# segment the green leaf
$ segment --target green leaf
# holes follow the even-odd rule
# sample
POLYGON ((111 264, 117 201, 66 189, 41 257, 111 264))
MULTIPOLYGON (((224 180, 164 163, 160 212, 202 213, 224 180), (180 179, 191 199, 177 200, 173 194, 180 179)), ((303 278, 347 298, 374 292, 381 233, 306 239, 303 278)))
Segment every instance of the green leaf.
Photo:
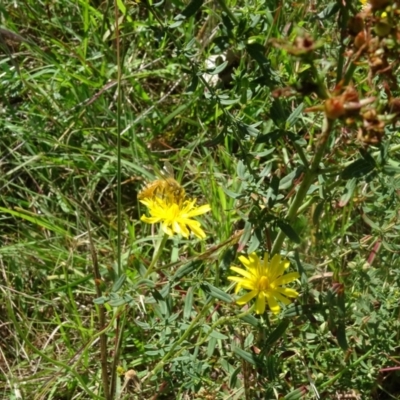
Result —
POLYGON ((217 343, 217 339, 213 337, 212 336, 208 342, 207 351, 207 357, 211 357, 213 355, 215 348, 215 347, 217 343))
POLYGON ((192 103, 188 102, 184 104, 183 104, 178 107, 172 112, 162 120, 162 122, 164 125, 168 124, 171 120, 188 108, 191 104, 192 103))
POLYGON ((339 345, 343 351, 346 351, 348 348, 349 347, 347 342, 346 331, 345 319, 340 319, 338 324, 336 337, 338 341, 339 345))
POLYGON ((106 296, 102 296, 102 297, 97 298, 93 300, 94 303, 100 305, 101 305, 107 302, 110 299, 106 296))
POLYGON ((260 66, 264 66, 265 64, 269 65, 269 60, 265 57, 266 48, 262 45, 258 43, 250 43, 246 45, 246 49, 247 51, 250 55, 260 66))
POLYGON ((302 398, 306 395, 308 391, 306 387, 304 385, 303 387, 295 389, 284 397, 284 400, 297 400, 302 398))
POLYGON ((195 260, 181 266, 175 273, 172 279, 174 281, 178 280, 182 278, 198 268, 199 268, 202 263, 200 260, 195 260))
POLYGON ((182 12, 182 13, 176 16, 175 19, 176 20, 184 19, 185 18, 189 18, 193 15, 200 9, 204 2, 204 0, 192 0, 186 7, 182 12))
POLYGON ((216 339, 221 340, 228 340, 229 338, 229 337, 219 332, 214 330, 214 331, 211 332, 209 336, 216 339))
POLYGON ((111 292, 115 293, 116 292, 121 288, 126 279, 126 275, 124 274, 123 273, 113 285, 111 289, 111 292))
POLYGON ((344 207, 353 197, 354 192, 356 187, 357 181, 357 179, 356 178, 352 178, 347 182, 345 187, 345 191, 341 197, 340 200, 339 205, 340 207, 344 207))
POLYGON ((233 192, 229 190, 224 187, 222 188, 224 192, 224 193, 228 195, 230 197, 234 199, 239 198, 242 196, 241 194, 233 192))
POLYGON ((145 285, 151 288, 154 288, 155 286, 155 282, 149 279, 142 279, 137 282, 136 286, 145 285))
POLYGON ((207 141, 202 144, 202 146, 207 147, 213 147, 217 145, 222 143, 225 137, 225 132, 223 131, 213 139, 207 141))
POLYGON ((260 321, 252 315, 249 314, 245 316, 240 318, 243 321, 250 324, 251 325, 257 328, 260 326, 260 321))
POLYGON ((220 64, 221 65, 216 66, 216 68, 212 70, 208 70, 205 72, 209 75, 216 75, 223 71, 226 67, 228 65, 228 61, 226 61, 220 64))
POLYGON ((302 103, 291 113, 286 122, 288 126, 288 128, 292 127, 297 121, 299 118, 305 106, 304 107, 304 103, 302 103))
POLYGON ((229 387, 231 388, 235 388, 237 385, 237 378, 238 374, 242 371, 242 367, 240 366, 234 370, 229 379, 229 387))
POLYGON ((238 347, 234 346, 232 346, 233 353, 235 354, 246 361, 247 362, 253 365, 258 365, 258 359, 256 355, 248 352, 238 347))
POLYGON ((265 342, 265 348, 269 348, 282 337, 285 333, 290 323, 289 319, 285 319, 280 322, 280 323, 268 337, 265 342))
POLYGON ((325 203, 324 201, 320 201, 315 208, 313 215, 313 223, 314 225, 318 225, 320 221, 320 218, 324 209, 324 205, 325 203))
POLYGON ((240 238, 238 246, 238 251, 239 253, 243 251, 244 248, 249 240, 251 236, 252 230, 252 225, 250 222, 246 221, 243 234, 242 235, 240 238))
POLYGON ((193 287, 190 287, 187 292, 185 298, 184 306, 184 310, 183 314, 185 319, 189 319, 191 314, 193 302, 193 287))
POLYGON ((279 220, 278 219, 277 224, 281 230, 285 233, 285 235, 289 237, 289 239, 298 244, 301 243, 301 239, 300 238, 292 227, 287 223, 281 220, 279 220))
POLYGON ((125 299, 118 296, 116 297, 115 297, 110 300, 109 300, 108 304, 113 307, 118 307, 126 304, 126 300, 125 299))
POLYGON ((318 304, 306 305, 300 305, 295 303, 291 303, 284 311, 283 310, 282 317, 287 318, 289 318, 302 315, 310 315, 321 312, 321 308, 322 306, 318 304))
POLYGON ((279 184, 279 188, 280 190, 284 190, 289 189, 292 185, 293 180, 297 177, 297 170, 293 170, 292 172, 286 175, 280 180, 279 184))
POLYGON ((181 14, 185 17, 188 18, 194 15, 202 6, 204 2, 204 0, 192 0, 182 12, 181 14))
POLYGON ((338 2, 336 1, 328 4, 323 11, 316 15, 317 18, 320 19, 326 19, 334 15, 339 11, 340 7, 338 2))
POLYGON ((364 212, 362 215, 362 217, 363 221, 369 226, 374 229, 378 231, 381 231, 381 226, 376 223, 369 218, 364 212))
POLYGON ((362 158, 355 161, 344 169, 341 175, 342 179, 346 179, 345 180, 353 178, 359 178, 366 175, 375 169, 375 165, 363 158, 362 158))
POLYGON ((56 233, 64 236, 70 238, 71 234, 59 226, 52 224, 52 222, 46 220, 46 217, 37 214, 27 210, 19 209, 16 211, 8 208, 0 207, 0 211, 7 213, 25 220, 30 222, 45 229, 47 229, 56 233))
POLYGON ((229 303, 233 302, 233 300, 231 296, 225 292, 218 288, 212 285, 207 282, 206 282, 201 285, 201 286, 204 291, 209 294, 213 297, 218 299, 229 303))

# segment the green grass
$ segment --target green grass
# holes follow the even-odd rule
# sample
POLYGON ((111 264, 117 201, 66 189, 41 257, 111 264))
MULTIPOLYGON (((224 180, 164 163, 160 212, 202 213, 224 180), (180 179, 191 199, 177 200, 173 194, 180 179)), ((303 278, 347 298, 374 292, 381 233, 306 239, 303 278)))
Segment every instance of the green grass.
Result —
POLYGON ((360 10, 359 4, 266 2, 169 2, 165 3, 68 1, 50 2, 6 0, 0 6, 0 391, 5 399, 205 399, 317 399, 336 399, 345 394, 355 399, 400 399, 399 374, 399 211, 400 169, 397 98, 399 43, 390 41, 400 30, 395 9, 385 10, 394 23, 389 37, 377 38, 373 27, 380 21, 381 9, 365 22, 372 42, 358 58, 345 21, 360 10), (243 310, 235 302, 229 267, 240 264, 238 254, 279 252, 291 261, 290 270, 301 273, 295 287, 301 295, 278 315, 242 315, 243 310), (144 185, 160 176, 165 160, 173 166, 176 179, 199 204, 210 204, 212 211, 199 217, 207 239, 171 237, 162 250, 153 274, 145 276, 163 233, 139 219, 147 211, 136 196, 144 185), (325 96, 339 96, 341 76, 354 86, 360 98, 376 98, 352 115, 328 123, 323 112, 310 112, 309 108, 324 104, 325 96), (224 55, 229 48, 233 62, 207 71, 206 62, 211 55, 224 55), (378 55, 392 68, 380 73, 371 63, 378 55), (219 78, 216 87, 205 78, 206 71, 219 78), (368 127, 385 119, 384 129, 368 127), (318 43, 300 42, 307 35, 318 43), (380 118, 365 115, 373 109, 380 118))

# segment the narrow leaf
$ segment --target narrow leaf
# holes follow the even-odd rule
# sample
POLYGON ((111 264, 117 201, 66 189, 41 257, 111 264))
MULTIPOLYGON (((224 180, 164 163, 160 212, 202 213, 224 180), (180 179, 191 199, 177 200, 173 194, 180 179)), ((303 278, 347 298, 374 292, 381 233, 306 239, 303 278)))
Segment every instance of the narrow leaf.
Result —
POLYGON ((111 292, 115 293, 116 292, 120 289, 125 281, 126 277, 125 273, 124 275, 123 273, 113 285, 111 289, 111 292))
POLYGON ((247 362, 253 365, 257 365, 258 364, 258 360, 256 355, 248 352, 238 347, 234 346, 232 346, 233 348, 233 353, 237 355, 241 358, 245 360, 247 362))
POLYGON ((184 312, 183 314, 185 319, 189 319, 192 310, 193 300, 193 287, 190 287, 187 292, 186 294, 184 306, 184 312))
POLYGON ((194 15, 202 6, 204 2, 204 0, 192 0, 188 5, 182 12, 181 14, 187 18, 188 18, 194 15))
POLYGON ((182 278, 190 273, 196 269, 201 265, 201 261, 197 260, 196 260, 183 265, 175 272, 175 274, 172 279, 174 281, 178 280, 182 278))
POLYGON ((280 322, 280 323, 275 329, 269 336, 266 340, 265 345, 266 348, 270 347, 282 337, 286 331, 290 323, 289 319, 285 319, 280 322))
POLYGON ((364 159, 358 159, 344 169, 341 175, 343 179, 359 178, 369 173, 374 170, 375 166, 375 165, 371 163, 364 159))
POLYGON ((281 220, 279 220, 278 219, 277 224, 282 231, 289 237, 289 239, 298 244, 301 243, 301 239, 300 238, 292 227, 287 223, 281 220))
POLYGON ((356 178, 352 178, 347 182, 345 187, 345 191, 341 197, 340 200, 339 205, 340 207, 344 207, 353 197, 354 192, 356 187, 357 180, 356 178))
POLYGON ((213 297, 218 299, 229 303, 233 302, 233 300, 231 296, 225 292, 218 288, 212 285, 207 282, 206 282, 201 285, 201 286, 204 291, 208 293, 213 297))

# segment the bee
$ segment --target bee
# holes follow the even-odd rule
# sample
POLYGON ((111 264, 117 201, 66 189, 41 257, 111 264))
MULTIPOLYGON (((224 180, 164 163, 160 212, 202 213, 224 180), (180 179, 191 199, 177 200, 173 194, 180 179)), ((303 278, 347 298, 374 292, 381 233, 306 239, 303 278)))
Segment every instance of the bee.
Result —
POLYGON ((138 199, 141 200, 147 198, 153 198, 157 197, 170 202, 180 204, 182 203, 185 197, 185 189, 175 180, 172 166, 167 160, 164 164, 163 170, 161 173, 161 177, 149 183, 140 191, 138 195, 138 199))

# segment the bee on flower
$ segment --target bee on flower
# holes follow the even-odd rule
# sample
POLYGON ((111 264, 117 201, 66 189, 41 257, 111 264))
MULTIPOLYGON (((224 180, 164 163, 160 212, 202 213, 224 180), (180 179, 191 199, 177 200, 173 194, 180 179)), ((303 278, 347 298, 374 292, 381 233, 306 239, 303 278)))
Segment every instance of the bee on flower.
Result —
POLYGON ((275 254, 269 262, 269 254, 265 252, 263 260, 260 260, 256 253, 251 253, 248 257, 240 256, 239 259, 246 269, 233 266, 229 268, 242 276, 229 276, 228 279, 236 283, 235 293, 237 293, 243 288, 251 291, 237 299, 237 304, 243 305, 249 302, 256 297, 255 308, 256 314, 263 314, 266 308, 267 302, 269 307, 274 314, 278 314, 280 310, 279 302, 286 305, 290 304, 289 298, 296 298, 299 294, 296 290, 281 286, 292 282, 299 278, 299 272, 293 272, 284 275, 285 270, 289 267, 290 263, 287 259, 281 259, 280 254, 275 254))
POLYGON ((171 202, 180 203, 184 200, 185 196, 185 190, 174 178, 170 177, 163 179, 157 179, 146 186, 138 195, 138 199, 141 200, 148 198, 159 198, 168 200, 171 202))
POLYGON ((183 237, 188 238, 191 232, 200 239, 204 239, 206 235, 202 229, 200 222, 192 218, 203 214, 211 210, 208 204, 197 207, 196 200, 187 199, 184 188, 174 179, 169 172, 169 176, 164 179, 158 179, 148 184, 138 195, 138 200, 148 208, 150 216, 142 215, 141 220, 147 223, 152 224, 160 223, 162 231, 169 236, 176 234, 182 235, 183 237))

